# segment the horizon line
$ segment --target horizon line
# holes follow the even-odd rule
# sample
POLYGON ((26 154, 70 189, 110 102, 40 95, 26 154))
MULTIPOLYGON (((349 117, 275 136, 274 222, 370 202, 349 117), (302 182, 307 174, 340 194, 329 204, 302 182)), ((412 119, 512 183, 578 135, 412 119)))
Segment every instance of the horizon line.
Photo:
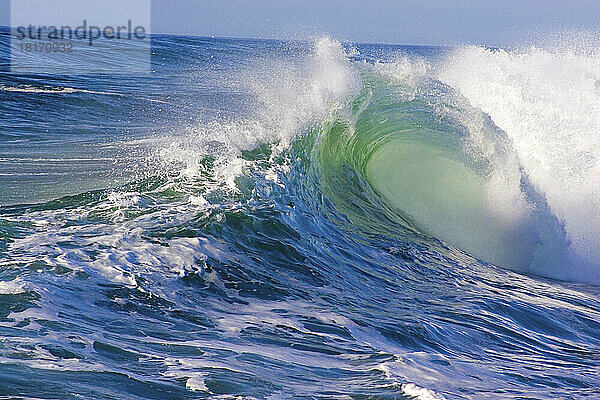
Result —
MULTIPOLYGON (((222 36, 218 35, 198 34, 164 32, 149 32, 150 36, 171 36, 205 39, 246 40, 269 41, 274 41, 286 43, 310 43, 312 39, 287 39, 277 38, 255 37, 222 36)), ((388 42, 380 42, 344 40, 338 39, 324 33, 322 36, 327 36, 344 44, 367 45, 380 45, 395 46, 418 47, 441 48, 449 48, 456 47, 453 45, 418 44, 404 44, 388 42)), ((0 25, 0 30, 9 30, 16 29, 16 26, 4 25, 0 25)))

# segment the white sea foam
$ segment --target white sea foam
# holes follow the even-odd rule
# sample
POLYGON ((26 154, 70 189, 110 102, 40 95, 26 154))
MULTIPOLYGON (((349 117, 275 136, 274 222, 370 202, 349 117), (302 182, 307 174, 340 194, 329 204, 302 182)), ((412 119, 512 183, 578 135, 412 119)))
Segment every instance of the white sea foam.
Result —
MULTIPOLYGON (((600 54, 596 52, 556 48, 549 50, 538 48, 510 52, 471 46, 455 50, 439 71, 439 78, 457 90, 474 106, 488 114, 496 125, 506 133, 525 173, 538 192, 544 196, 553 214, 564 222, 568 239, 571 243, 568 265, 562 268, 569 278, 599 281, 600 256, 600 54)), ((551 259, 541 257, 539 262, 552 263, 551 259)))
POLYGON ((445 398, 438 394, 428 389, 419 387, 417 385, 410 383, 402 384, 401 388, 404 394, 414 399, 423 400, 444 400, 445 398))
POLYGON ((21 279, 17 278, 10 281, 0 281, 0 294, 4 295, 7 294, 17 294, 26 292, 28 289, 28 284, 21 279))
MULTIPOLYGON (((15 92, 35 94, 67 94, 80 93, 102 95, 106 96, 125 97, 126 95, 122 93, 114 92, 100 91, 77 88, 57 86, 51 86, 47 85, 41 86, 27 85, 9 86, 0 84, 0 91, 11 92, 15 92)), ((162 100, 147 98, 139 98, 147 101, 166 104, 167 102, 162 100)))
MULTIPOLYGON (((174 277, 202 271, 204 261, 208 256, 223 260, 227 259, 227 249, 217 240, 209 240, 205 238, 177 238, 161 244, 150 241, 145 237, 144 230, 160 221, 168 221, 173 224, 182 224, 198 215, 199 209, 209 205, 185 204, 174 208, 141 215, 134 219, 126 218, 126 213, 134 210, 139 199, 135 193, 112 192, 104 201, 92 208, 57 211, 43 211, 23 215, 24 219, 37 221, 38 231, 23 238, 16 239, 10 246, 11 252, 18 254, 23 262, 43 261, 45 265, 52 267, 62 267, 77 271, 82 270, 100 274, 111 281, 133 287, 137 286, 136 277, 157 272, 161 274, 171 273, 174 277), (99 215, 104 213, 110 219, 110 224, 82 225, 75 224, 68 227, 64 225, 92 214, 99 215), (79 246, 75 248, 63 247, 57 244, 66 240, 76 242, 79 246), (97 255, 92 255, 83 249, 98 249, 97 255)), ((0 290, 25 290, 13 281, 0 286, 0 290)))

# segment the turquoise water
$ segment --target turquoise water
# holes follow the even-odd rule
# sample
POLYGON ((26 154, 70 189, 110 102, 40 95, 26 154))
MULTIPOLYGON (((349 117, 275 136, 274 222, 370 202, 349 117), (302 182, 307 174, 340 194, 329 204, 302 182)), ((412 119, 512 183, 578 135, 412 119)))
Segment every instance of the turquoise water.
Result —
POLYGON ((306 43, 160 36, 153 37, 153 73, 149 76, 19 76, 0 74, 0 395, 19 398, 160 399, 600 399, 600 300, 597 243, 598 181, 593 179, 599 156, 597 134, 597 57, 592 53, 537 49, 515 52, 468 47, 454 49, 380 45, 343 45, 327 37, 306 43))

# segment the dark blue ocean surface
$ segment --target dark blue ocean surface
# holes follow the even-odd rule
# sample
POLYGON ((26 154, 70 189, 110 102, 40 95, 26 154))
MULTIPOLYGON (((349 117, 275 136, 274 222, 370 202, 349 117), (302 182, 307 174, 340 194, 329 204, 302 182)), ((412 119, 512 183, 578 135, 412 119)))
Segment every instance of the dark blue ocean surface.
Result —
MULTIPOLYGON (((153 36, 151 75, 101 74, 63 76, 0 74, 0 395, 8 398, 81 399, 600 399, 600 282, 598 244, 600 183, 593 178, 600 154, 596 81, 600 82, 596 53, 573 53, 536 49, 514 53, 475 47, 452 49, 382 45, 343 45, 329 38, 298 42, 153 36)), ((0 51, 9 52, 5 33, 0 51)))

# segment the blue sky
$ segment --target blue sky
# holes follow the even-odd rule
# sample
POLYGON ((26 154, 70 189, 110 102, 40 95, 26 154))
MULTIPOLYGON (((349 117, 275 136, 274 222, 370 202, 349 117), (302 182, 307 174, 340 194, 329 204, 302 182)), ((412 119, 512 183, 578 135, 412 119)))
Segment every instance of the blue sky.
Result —
MULTIPOLYGON (((362 42, 381 42, 403 44, 419 44, 450 45, 460 43, 476 43, 497 46, 517 44, 535 36, 539 41, 546 34, 567 30, 580 29, 588 31, 600 31, 600 0, 374 0, 370 1, 345 0, 152 0, 152 32, 187 34, 207 36, 249 37, 295 39, 305 39, 324 33, 342 40, 362 42)), ((0 16, 4 17, 3 26, 8 23, 8 0, 0 0, 0 16)))
POLYGON ((188 0, 153 0, 153 30, 221 36, 301 38, 321 33, 327 33, 342 40, 407 44, 452 44, 469 42, 496 45, 514 44, 527 38, 570 29, 600 30, 600 0, 375 0, 369 1, 361 0, 212 0, 208 1, 188 0))

